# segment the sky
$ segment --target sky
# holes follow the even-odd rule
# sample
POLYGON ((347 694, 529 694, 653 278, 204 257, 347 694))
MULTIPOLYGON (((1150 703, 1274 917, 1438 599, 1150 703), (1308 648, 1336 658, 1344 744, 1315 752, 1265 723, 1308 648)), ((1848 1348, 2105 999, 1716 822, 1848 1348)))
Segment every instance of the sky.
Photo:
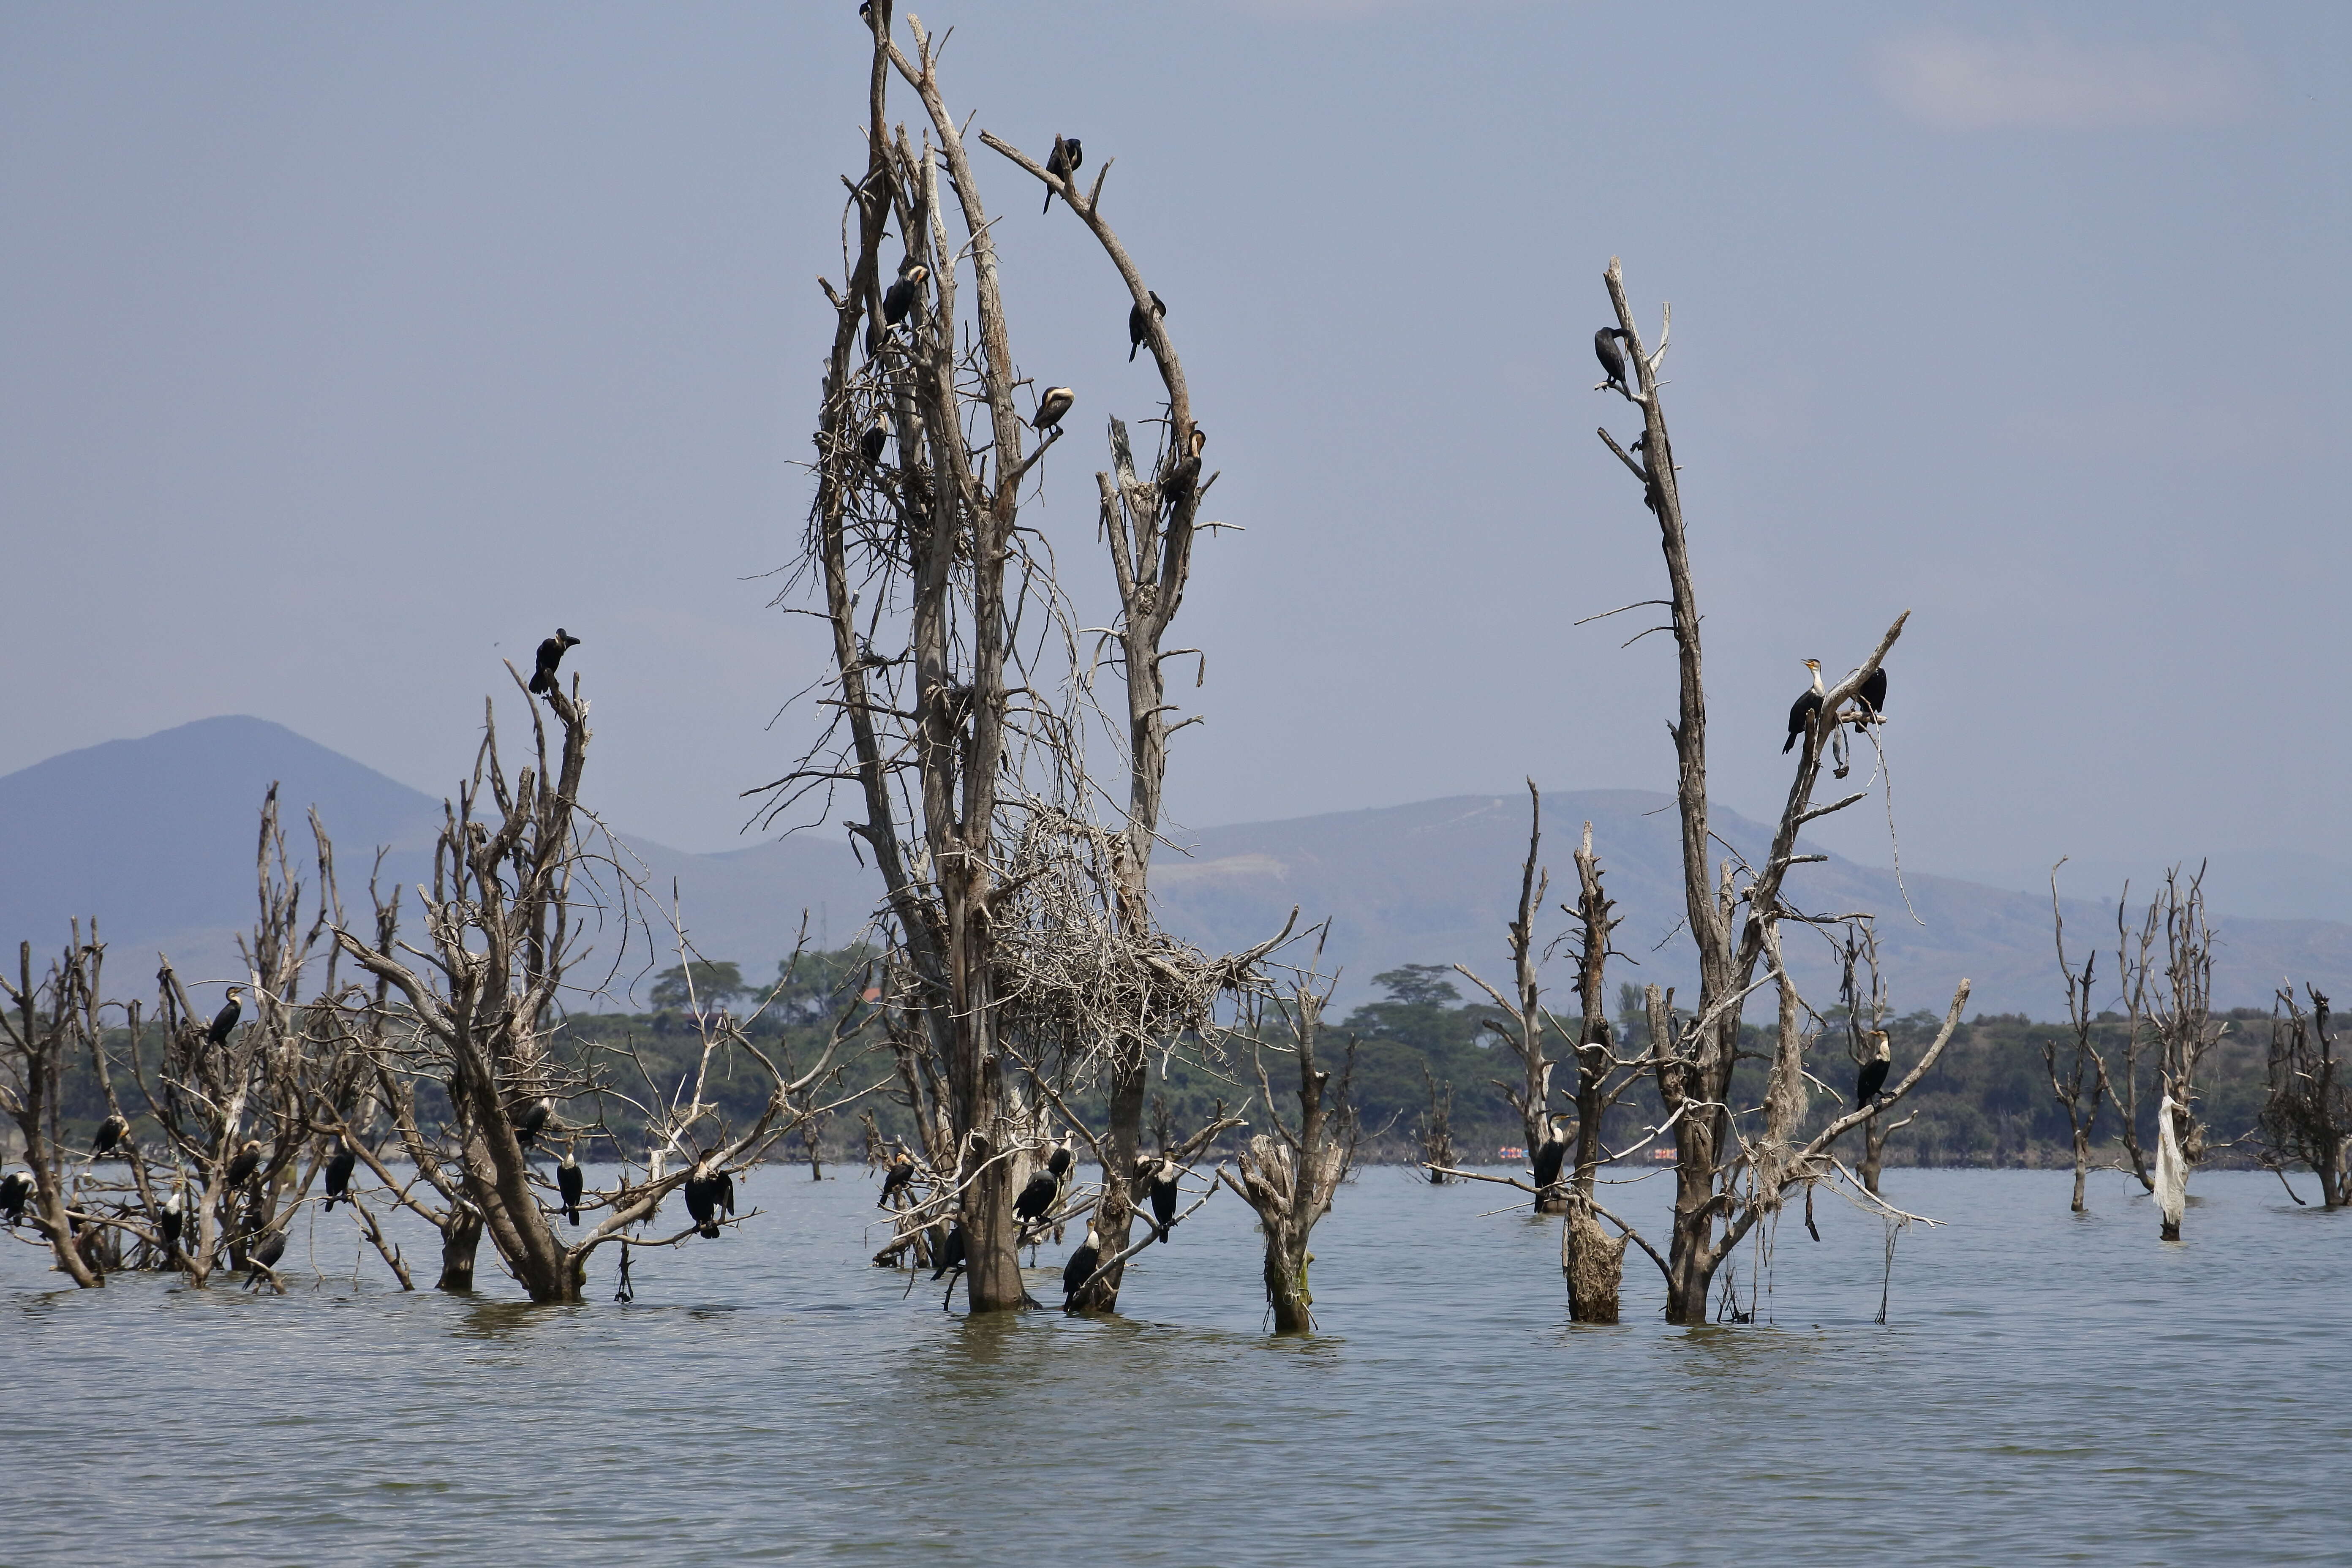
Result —
MULTIPOLYGON (((1208 650, 1168 782, 1180 826, 1234 823, 1502 790, 1672 786, 1673 647, 1634 617, 1580 618, 1664 591, 1655 528, 1594 426, 1634 432, 1625 405, 1590 389, 1618 256, 1653 334, 1674 306, 1664 396, 1682 466, 1711 695, 1713 791, 1751 816, 1775 816, 1790 774, 1779 748, 1788 706, 1819 657, 1834 678, 1912 612, 1889 661, 1894 819, 1906 868, 2030 885, 2058 856, 2094 862, 2227 850, 2352 859, 2343 618, 2347 547, 2352 11, 2337 5, 2130 5, 1782 7, 1223 0, 1183 6, 947 4, 944 68, 992 203, 1024 374, 1075 386, 1075 431, 1024 520, 1045 531, 1082 606, 1109 604, 1108 566, 1093 542, 1102 416, 1150 417, 1153 376, 1125 359, 1126 299, 1100 252, 1059 208, 1039 215, 1034 184, 975 144, 989 129, 1042 156, 1057 132, 1115 162, 1103 199, 1154 287, 1222 474, 1207 512, 1237 527, 1203 544, 1173 642, 1208 650)), ((780 774, 821 719, 784 706, 821 671, 825 646, 772 602, 805 520, 817 377, 830 329, 819 273, 840 275, 844 171, 861 171, 866 37, 849 5, 0 7, 0 537, 5 537, 4 771, 216 713, 256 713, 438 795, 467 767, 499 659, 529 657, 558 623, 594 705, 589 793, 607 821, 687 850, 751 843, 739 791, 780 774)), ((1832 847, 1882 866, 1893 852, 1885 804, 1822 826, 1832 847)))

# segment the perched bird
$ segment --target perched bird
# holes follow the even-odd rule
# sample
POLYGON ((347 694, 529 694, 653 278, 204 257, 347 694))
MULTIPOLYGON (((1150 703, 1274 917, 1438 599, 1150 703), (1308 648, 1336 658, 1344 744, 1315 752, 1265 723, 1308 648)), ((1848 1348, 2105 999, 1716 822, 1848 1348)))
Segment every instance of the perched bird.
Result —
POLYGON ((223 1045, 237 1023, 241 1011, 241 987, 232 985, 226 988, 226 1000, 225 1005, 216 1013, 206 1032, 207 1043, 215 1047, 223 1045))
POLYGON ((895 1195, 908 1188, 913 1178, 916 1169, 914 1161, 907 1149, 901 1148, 896 1152, 886 1173, 877 1207, 890 1207, 895 1195))
POLYGON ((1142 1181, 1144 1193, 1150 1205, 1157 1231, 1155 1241, 1164 1245, 1176 1220, 1179 1195, 1178 1171, 1174 1162, 1162 1153, 1147 1167, 1142 1181))
MULTIPOLYGON (((1057 135, 1045 166, 1048 173, 1058 176, 1066 182, 1074 176, 1083 162, 1082 147, 1078 138, 1066 139, 1057 135)), ((1049 185, 1041 213, 1049 211, 1054 193, 1049 185)))
POLYGON ((1066 1131, 1059 1144, 1049 1152, 1046 1163, 1046 1168, 1057 1184, 1066 1180, 1073 1164, 1074 1156, 1071 1132, 1066 1131))
POLYGON ((263 1147, 257 1140, 248 1140, 229 1163, 224 1174, 224 1189, 233 1189, 241 1186, 253 1178, 258 1169, 263 1147))
POLYGON ((36 1189, 32 1175, 25 1172, 13 1172, 0 1178, 0 1216, 12 1226, 22 1221, 25 1208, 36 1189))
POLYGON ((1856 694, 1858 701, 1874 717, 1883 712, 1886 689, 1886 672, 1883 667, 1874 671, 1859 688, 1856 694))
POLYGON ((528 689, 533 695, 558 691, 557 670, 566 652, 583 640, 570 635, 564 628, 559 627, 555 635, 542 641, 537 649, 535 671, 528 689))
POLYGON ((1594 337, 1594 351, 1606 376, 1605 384, 1631 395, 1626 377, 1626 362, 1618 342, 1627 337, 1622 329, 1612 327, 1597 331, 1594 337))
POLYGON ((533 1147, 539 1134, 546 1127, 554 1110, 554 1102, 551 1097, 544 1097, 526 1110, 515 1126, 519 1144, 525 1149, 533 1147))
POLYGON ((1099 1241, 1096 1231, 1090 1224, 1084 1243, 1068 1257, 1063 1275, 1066 1308, 1099 1266, 1099 1241))
POLYGON ((904 269, 901 275, 886 291, 883 303, 884 319, 887 325, 895 327, 904 321, 910 313, 929 272, 927 267, 918 264, 904 269))
POLYGON ((130 1130, 128 1121, 119 1112, 109 1115, 98 1127, 93 1143, 93 1158, 106 1154, 126 1140, 130 1130))
POLYGON ((332 1152, 324 1170, 325 1200, 322 1205, 322 1212, 331 1212, 338 1201, 348 1201, 350 1183, 357 1162, 356 1152, 344 1139, 339 1136, 335 1141, 332 1152))
POLYGON ((715 1239, 721 1235, 718 1218, 721 1205, 722 1183, 729 1188, 726 1205, 731 1212, 731 1182, 720 1174, 709 1173, 698 1168, 683 1184, 683 1194, 689 1215, 703 1237, 715 1239))
POLYGON ((167 1253, 176 1248, 184 1229, 185 1205, 183 1192, 175 1188, 159 1215, 159 1235, 167 1253))
POLYGON ((858 448, 866 464, 869 468, 878 464, 885 451, 891 429, 887 414, 877 409, 873 421, 861 436, 858 448))
POLYGON ((257 1284, 265 1273, 274 1274, 275 1267, 284 1255, 287 1246, 287 1237, 283 1232, 271 1232, 248 1254, 249 1270, 247 1281, 248 1286, 257 1284))
POLYGON ((1065 386, 1048 387, 1043 395, 1037 411, 1033 419, 1033 428, 1042 432, 1056 426, 1074 404, 1075 396, 1071 388, 1065 386))
POLYGON ((1173 466, 1161 488, 1164 498, 1171 510, 1181 506, 1197 492, 1202 467, 1202 454, 1207 439, 1204 430, 1195 425, 1188 437, 1186 456, 1173 466))
POLYGON ((1042 1170, 1033 1175, 1015 1199, 1014 1211, 1017 1217, 1024 1224, 1034 1223, 1051 1211, 1060 1185, 1050 1172, 1042 1170))
MULTIPOLYGON (((1139 347, 1150 335, 1151 316, 1147 315, 1142 306, 1131 306, 1129 322, 1130 340, 1130 363, 1134 360, 1139 347)), ((1149 293, 1152 316, 1165 316, 1168 308, 1154 290, 1149 293)))
POLYGON ((1803 661, 1811 673, 1811 688, 1793 703, 1789 714, 1787 738, 1784 742, 1783 754, 1788 753, 1807 731, 1822 707, 1825 694, 1822 681, 1820 662, 1814 658, 1803 661))
POLYGON ((932 1279, 936 1281, 952 1269, 960 1270, 964 1267, 966 1257, 966 1241, 962 1226, 959 1222, 950 1226, 947 1239, 940 1248, 932 1279))
POLYGON ((1884 1031, 1871 1031, 1875 1046, 1872 1057, 1861 1064, 1857 1079, 1857 1110, 1873 1102, 1882 1091, 1891 1068, 1891 1045, 1888 1035, 1884 1031))
POLYGON ((1566 1123, 1572 1120, 1561 1114, 1550 1117, 1547 1139, 1536 1150, 1533 1162, 1534 1183, 1539 1191, 1555 1186, 1559 1183, 1570 1145, 1566 1123))
POLYGON ((572 1151, 568 1149, 557 1171, 557 1184, 562 1202, 564 1216, 567 1223, 575 1226, 580 1224, 579 1206, 584 1189, 584 1177, 572 1151))

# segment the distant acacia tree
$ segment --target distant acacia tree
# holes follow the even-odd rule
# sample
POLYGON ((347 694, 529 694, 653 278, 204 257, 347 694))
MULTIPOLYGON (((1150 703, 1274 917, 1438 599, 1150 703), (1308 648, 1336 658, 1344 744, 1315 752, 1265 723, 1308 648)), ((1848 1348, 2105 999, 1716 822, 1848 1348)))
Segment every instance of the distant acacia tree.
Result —
POLYGON ((669 968, 657 974, 649 997, 655 1009, 666 1011, 686 1010, 712 1011, 748 992, 738 963, 696 959, 669 968))

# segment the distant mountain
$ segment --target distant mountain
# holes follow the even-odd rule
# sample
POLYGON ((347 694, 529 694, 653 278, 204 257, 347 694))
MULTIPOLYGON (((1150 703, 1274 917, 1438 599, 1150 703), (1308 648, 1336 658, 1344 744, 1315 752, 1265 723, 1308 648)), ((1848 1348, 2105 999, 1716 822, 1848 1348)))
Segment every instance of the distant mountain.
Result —
MULTIPOLYGON (((60 946, 69 916, 96 914, 110 944, 110 989, 143 989, 160 948, 189 980, 224 981, 240 973, 233 937, 254 918, 254 837, 263 793, 278 780, 291 858, 310 881, 306 808, 316 803, 336 845, 346 910, 361 921, 374 848, 386 846, 385 879, 407 887, 425 878, 442 803, 263 720, 219 718, 62 755, 0 779, 0 940, 60 946)), ((1340 1006, 1374 995, 1371 975, 1403 963, 1464 963, 1498 985, 1507 982, 1504 926, 1513 909, 1528 827, 1524 796, 1463 796, 1393 807, 1175 834, 1190 854, 1161 850, 1153 875, 1169 929, 1213 950, 1241 948, 1274 933, 1295 903, 1305 923, 1331 918, 1323 966, 1341 970, 1340 1006)), ((1914 923, 1892 872, 1834 858, 1793 872, 1789 895, 1811 911, 1876 910, 1882 956, 1896 1009, 1943 1008, 1958 976, 1975 982, 1969 1012, 2059 1013, 2046 899, 1934 876, 1907 878, 1914 923)), ((811 942, 837 946, 862 929, 878 898, 878 881, 837 836, 803 836, 715 855, 689 855, 643 838, 624 839, 665 904, 674 882, 697 949, 762 976, 791 947, 805 910, 811 942)), ((1543 859, 1554 876, 1540 934, 1559 932, 1574 885, 1573 849, 1587 820, 1622 917, 1612 978, 1689 987, 1676 822, 1665 795, 1603 790, 1546 796, 1543 859)), ((2352 994, 2352 926, 2332 921, 2218 918, 2218 1002, 2262 1005, 2283 976, 2352 994)), ((1791 964, 1809 997, 1826 1006, 1837 994, 1827 944, 1792 932, 1791 964)), ((2070 940, 2113 942, 2112 905, 2068 903, 2070 940)), ((1718 807, 1716 829, 1745 856, 1760 855, 1768 830, 1718 807)), ((622 967, 622 982, 676 961, 664 933, 660 950, 633 949, 622 967)))

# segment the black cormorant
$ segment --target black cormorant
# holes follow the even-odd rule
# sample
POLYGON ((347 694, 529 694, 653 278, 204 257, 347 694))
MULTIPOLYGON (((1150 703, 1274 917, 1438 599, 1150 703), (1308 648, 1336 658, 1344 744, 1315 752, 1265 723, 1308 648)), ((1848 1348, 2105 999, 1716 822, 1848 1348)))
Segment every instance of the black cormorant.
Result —
POLYGON ((0 1178, 0 1216, 12 1226, 22 1221, 25 1208, 35 1190, 35 1183, 30 1174, 25 1172, 13 1172, 0 1178))
POLYGON ((1207 439, 1204 430, 1195 425, 1188 437, 1186 457, 1174 465, 1162 487, 1163 497, 1171 511, 1186 501, 1197 491, 1202 467, 1202 455, 1207 439))
POLYGON ((248 1140, 228 1165, 224 1175, 224 1190, 233 1190, 243 1185, 257 1173, 261 1159, 262 1146, 257 1140, 248 1140))
MULTIPOLYGON (((1048 173, 1058 176, 1066 182, 1072 178, 1082 164, 1083 157, 1081 142, 1076 138, 1066 139, 1057 135, 1045 166, 1048 173)), ((1049 185, 1041 213, 1049 211, 1054 193, 1049 185)))
POLYGON ((1052 1210, 1060 1185, 1051 1172, 1040 1170, 1031 1177, 1015 1199, 1014 1207, 1015 1216, 1024 1224, 1035 1222, 1052 1210))
POLYGON ((877 1207, 889 1208, 893 1197, 909 1185, 915 1173, 915 1163, 908 1151, 901 1147, 895 1154, 887 1172, 877 1207))
POLYGON ((1162 1154, 1147 1167, 1142 1179, 1144 1193, 1151 1207, 1157 1233, 1155 1242, 1165 1244, 1176 1220, 1179 1196, 1178 1169, 1174 1162, 1162 1154))
POLYGON ((950 1226, 947 1239, 940 1247, 932 1278, 935 1281, 945 1276, 950 1269, 962 1269, 966 1259, 966 1240, 963 1228, 959 1222, 950 1226))
POLYGON ((176 1187, 159 1215, 159 1229, 160 1238, 167 1253, 176 1248, 184 1228, 185 1205, 183 1193, 176 1187))
POLYGON ((1042 432, 1056 426, 1075 403, 1075 395, 1070 387, 1055 385, 1045 390, 1033 421, 1033 428, 1042 432))
POLYGON ((928 268, 919 264, 905 269, 901 276, 886 291, 883 303, 884 319, 887 325, 896 327, 907 319, 929 274, 928 268))
POLYGON ((1548 1135, 1536 1150, 1533 1160, 1534 1183, 1539 1191, 1553 1187, 1559 1183, 1570 1145, 1567 1129, 1562 1124, 1572 1119, 1556 1115, 1549 1119, 1548 1135))
POLYGON ((356 1151, 340 1135, 335 1141, 332 1152, 324 1169, 325 1198, 321 1212, 331 1212, 338 1201, 349 1201, 350 1183, 357 1163, 356 1151))
POLYGON ((885 451, 890 432, 890 424, 887 414, 877 409, 873 421, 860 437, 859 449, 866 467, 871 468, 878 464, 885 451))
POLYGON ((1873 1102, 1882 1091, 1891 1068, 1891 1044, 1885 1031, 1872 1031, 1872 1037, 1875 1042, 1874 1055, 1861 1065, 1857 1079, 1857 1110, 1873 1102))
POLYGON ((1858 701, 1874 716, 1883 712, 1886 689, 1886 673, 1883 666, 1863 682, 1856 694, 1858 701))
POLYGON ((114 1149, 127 1139, 130 1130, 128 1121, 119 1113, 111 1113, 100 1123, 94 1138, 92 1152, 93 1158, 104 1155, 114 1149))
POLYGON ((1824 695, 1818 659, 1808 659, 1803 662, 1811 673, 1811 688, 1793 703, 1789 714, 1787 737, 1782 752, 1787 753, 1807 731, 1822 707, 1824 695))
POLYGON ((555 635, 542 641, 537 649, 535 671, 528 689, 532 694, 546 694, 558 690, 557 670, 566 652, 583 640, 570 635, 564 628, 559 627, 555 635))
POLYGON ((1100 1259, 1098 1235, 1090 1223, 1084 1243, 1068 1257, 1063 1276, 1066 1307, 1098 1268, 1100 1259))
POLYGON ((551 1097, 543 1097, 522 1114, 516 1126, 517 1140, 522 1148, 529 1149, 534 1146, 538 1135, 547 1125, 553 1112, 554 1102, 551 1097))
POLYGON ((226 991, 226 1002, 215 1016, 206 1032, 207 1043, 216 1047, 224 1044, 238 1020, 241 1011, 241 988, 232 984, 226 991))
POLYGON ((572 1151, 568 1149, 557 1171, 557 1184, 562 1202, 564 1216, 567 1223, 575 1226, 579 1225, 579 1207, 584 1188, 584 1177, 572 1151))
POLYGON ((265 1273, 274 1273, 275 1266, 282 1258, 287 1248, 287 1238, 284 1232, 271 1232, 248 1254, 249 1270, 247 1282, 248 1286, 258 1283, 265 1273))
MULTIPOLYGON (((1129 323, 1130 338, 1130 363, 1132 363, 1140 345, 1150 335, 1151 319, 1141 306, 1133 306, 1130 310, 1129 323)), ((1152 315, 1164 316, 1167 312, 1167 307, 1155 291, 1150 291, 1149 296, 1152 315)))
POLYGON ((1594 337, 1595 353, 1606 375, 1604 385, 1612 386, 1630 395, 1630 387, 1627 381, 1625 358, 1618 343, 1627 336, 1622 329, 1612 327, 1597 331, 1594 337))

